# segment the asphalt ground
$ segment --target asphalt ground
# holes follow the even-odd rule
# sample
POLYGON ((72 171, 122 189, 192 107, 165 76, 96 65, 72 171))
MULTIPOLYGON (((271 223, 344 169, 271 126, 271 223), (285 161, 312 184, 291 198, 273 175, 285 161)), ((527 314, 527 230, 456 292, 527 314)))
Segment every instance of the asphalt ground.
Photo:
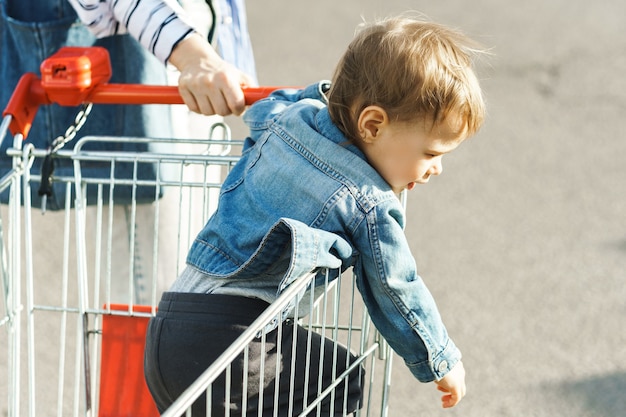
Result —
MULTIPOLYGON (((420 384, 396 358, 391 385, 390 417, 448 416, 479 417, 626 417, 626 284, 626 185, 626 121, 623 114, 626 109, 626 40, 624 25, 626 3, 619 1, 554 1, 499 2, 491 0, 437 2, 389 0, 384 2, 351 0, 306 2, 275 0, 270 2, 248 1, 248 16, 261 85, 303 85, 330 77, 358 22, 414 10, 434 20, 460 29, 489 48, 493 55, 479 64, 478 71, 488 104, 488 118, 481 132, 444 159, 444 174, 409 193, 407 234, 417 259, 419 270, 434 295, 452 337, 463 352, 468 384, 468 396, 454 409, 442 411, 434 384, 420 384)), ((236 136, 245 133, 238 119, 228 119, 236 136)))
POLYGON ((434 384, 421 384, 412 377, 399 358, 395 362, 391 393, 390 416, 537 417, 626 417, 626 139, 626 34, 625 29, 626 3, 619 1, 460 1, 359 1, 355 0, 303 2, 282 0, 269 2, 248 1, 248 17, 261 85, 302 85, 332 76, 332 71, 359 22, 411 10, 421 12, 431 19, 460 29, 490 49, 492 56, 479 63, 478 70, 488 104, 488 118, 481 132, 444 159, 444 174, 409 193, 407 232, 422 276, 434 295, 451 335, 464 354, 468 389, 467 397, 453 410, 441 410, 434 384))

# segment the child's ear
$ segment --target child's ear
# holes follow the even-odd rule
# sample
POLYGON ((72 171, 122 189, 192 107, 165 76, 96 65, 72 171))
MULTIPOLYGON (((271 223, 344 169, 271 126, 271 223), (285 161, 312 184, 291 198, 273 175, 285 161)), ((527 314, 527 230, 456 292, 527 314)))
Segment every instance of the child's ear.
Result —
POLYGON ((379 137, 381 129, 385 127, 389 122, 387 113, 382 107, 373 105, 367 107, 361 111, 357 123, 359 135, 365 143, 371 143, 379 137))

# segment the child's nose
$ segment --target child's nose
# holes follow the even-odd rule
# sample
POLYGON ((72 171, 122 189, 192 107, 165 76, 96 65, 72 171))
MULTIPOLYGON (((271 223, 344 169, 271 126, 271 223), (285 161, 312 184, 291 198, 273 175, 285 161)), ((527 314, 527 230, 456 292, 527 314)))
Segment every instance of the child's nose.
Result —
POLYGON ((441 159, 438 159, 431 168, 430 173, 432 175, 439 175, 443 172, 443 168, 442 161, 441 159))

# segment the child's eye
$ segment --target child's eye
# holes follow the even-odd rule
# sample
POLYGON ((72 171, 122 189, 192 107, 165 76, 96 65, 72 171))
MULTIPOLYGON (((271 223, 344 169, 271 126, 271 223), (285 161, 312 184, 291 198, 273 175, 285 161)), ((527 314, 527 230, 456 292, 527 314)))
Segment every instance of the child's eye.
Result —
POLYGON ((435 158, 440 157, 444 154, 442 153, 432 151, 434 152, 426 152, 425 155, 428 159, 432 159, 435 158))

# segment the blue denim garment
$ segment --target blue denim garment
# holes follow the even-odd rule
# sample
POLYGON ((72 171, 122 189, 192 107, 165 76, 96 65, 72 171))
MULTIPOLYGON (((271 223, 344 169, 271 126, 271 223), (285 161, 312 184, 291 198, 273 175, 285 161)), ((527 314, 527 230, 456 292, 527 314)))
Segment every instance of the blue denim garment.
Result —
POLYGON ((187 258, 189 266, 173 286, 172 291, 192 291, 257 296, 271 302, 281 290, 301 273, 320 267, 354 267, 358 287, 375 325, 420 381, 426 382, 443 377, 460 359, 461 354, 448 335, 432 297, 416 270, 416 265, 403 230, 405 219, 402 205, 389 186, 332 122, 326 107, 324 92, 329 84, 319 83, 302 90, 282 90, 255 104, 245 113, 244 118, 251 131, 240 161, 225 180, 217 210, 193 243, 187 258))
MULTIPOLYGON (((165 85, 167 81, 165 67, 128 35, 114 36, 97 40, 80 22, 70 4, 65 0, 41 0, 33 1, 11 0, 0 0, 0 82, 0 108, 4 109, 20 77, 28 71, 40 75, 40 64, 62 46, 103 46, 109 51, 113 70, 111 83, 136 83, 165 85)), ((66 145, 66 149, 71 149, 78 138, 88 135, 132 136, 147 137, 172 137, 169 106, 155 105, 144 106, 132 105, 94 105, 92 112, 75 140, 66 145)), ((56 137, 63 134, 73 122, 79 108, 52 105, 40 107, 27 140, 39 149, 47 149, 56 137)), ((103 149, 121 151, 148 151, 149 146, 126 143, 114 144, 91 144, 89 149, 103 149)), ((65 197, 65 184, 53 184, 53 197, 48 199, 48 209, 62 208, 65 197)), ((9 134, 0 146, 0 176, 11 168, 11 158, 6 156, 6 150, 14 144, 9 134)), ((84 164, 83 177, 109 177, 110 167, 94 164, 84 164)), ((72 175, 74 170, 70 160, 58 161, 54 175, 72 175)), ((151 164, 140 164, 138 177, 142 179, 154 179, 157 173, 151 164)), ((121 164, 116 167, 115 178, 133 178, 132 164, 121 164)), ((131 187, 116 187, 115 200, 120 204, 131 199, 131 187)), ((154 200, 154 187, 139 187, 137 199, 154 200)), ((36 161, 32 169, 33 174, 40 174, 40 161, 36 161)), ((37 184, 33 188, 33 204, 38 205, 37 184)), ((0 196, 1 203, 8 200, 8 191, 0 196)))
POLYGON ((216 33, 216 38, 218 50, 223 59, 232 64, 242 71, 249 75, 255 80, 257 79, 255 60, 247 25, 247 18, 245 0, 220 0, 216 2, 219 10, 220 15, 218 19, 216 33))

